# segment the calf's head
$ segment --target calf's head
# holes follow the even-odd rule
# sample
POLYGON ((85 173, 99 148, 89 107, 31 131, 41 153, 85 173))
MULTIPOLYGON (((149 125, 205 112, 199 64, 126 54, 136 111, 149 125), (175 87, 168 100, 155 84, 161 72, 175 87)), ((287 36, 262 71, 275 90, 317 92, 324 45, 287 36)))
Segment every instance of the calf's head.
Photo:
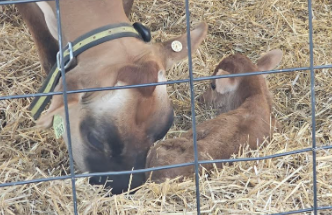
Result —
MULTIPOLYGON (((256 94, 255 90, 259 91, 264 90, 268 100, 271 100, 264 80, 250 76, 248 77, 236 77, 216 79, 212 80, 207 90, 198 98, 198 102, 203 103, 215 109, 220 113, 224 113, 235 109, 241 105, 247 97, 253 94, 256 94), (241 87, 238 86, 241 82, 241 87)), ((218 64, 213 73, 213 76, 218 75, 223 75, 238 74, 259 71, 265 71, 273 69, 279 64, 282 58, 282 51, 278 49, 269 52, 264 55, 258 60, 256 66, 250 59, 243 55, 239 54, 232 55, 225 58, 218 64)))
MULTIPOLYGON (((128 170, 144 168, 147 151, 152 144, 163 137, 169 129, 173 121, 173 109, 168 97, 165 85, 146 87, 82 93, 78 94, 68 94, 68 100, 71 136, 74 159, 80 170, 84 172, 98 172, 128 170)), ((186 39, 186 34, 160 44, 145 43, 135 38, 123 38, 112 41, 111 46, 97 46, 83 53, 81 58, 79 58, 77 66, 66 74, 66 80, 67 90, 89 88, 143 84, 166 81, 165 71, 178 61, 187 56, 186 39), (184 47, 179 53, 172 50, 171 43, 175 40, 180 41, 184 47)), ((47 127, 51 126, 54 115, 59 115, 64 119, 64 105, 62 96, 53 96, 51 104, 46 114, 39 119, 37 125, 47 127)), ((130 176, 120 176, 98 177, 91 180, 96 183, 104 183, 108 180, 107 185, 113 186, 113 193, 117 193, 127 189, 130 176)), ((191 32, 192 48, 196 49, 206 35, 207 27, 206 23, 201 23, 191 32)), ((133 175, 132 187, 137 186, 144 181, 144 174, 133 175)), ((55 91, 63 91, 62 80, 60 80, 55 91)), ((64 133, 64 139, 66 142, 68 133, 64 133)))

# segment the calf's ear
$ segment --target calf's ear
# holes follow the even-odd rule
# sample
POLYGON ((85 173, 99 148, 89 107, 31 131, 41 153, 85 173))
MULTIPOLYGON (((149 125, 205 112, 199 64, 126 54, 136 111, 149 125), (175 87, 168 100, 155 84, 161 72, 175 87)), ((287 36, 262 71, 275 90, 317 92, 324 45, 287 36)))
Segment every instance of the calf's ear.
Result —
MULTIPOLYGON (((59 114, 59 115, 63 115, 64 111, 64 106, 63 95, 54 95, 52 98, 50 106, 45 114, 40 117, 36 122, 37 127, 48 128, 52 125, 54 115, 59 114)), ((79 82, 77 77, 69 73, 66 74, 66 79, 67 91, 81 89, 83 88, 79 82)), ((72 94, 67 94, 68 108, 70 108, 73 106, 78 105, 83 95, 83 93, 76 93, 72 94)), ((63 89, 62 78, 60 78, 59 82, 54 91, 56 92, 63 91, 63 89)))
POLYGON ((260 72, 261 71, 266 71, 274 69, 277 65, 281 62, 283 53, 282 52, 280 49, 274 49, 276 50, 272 50, 267 53, 260 58, 259 58, 257 62, 257 66, 260 72))
MULTIPOLYGON (((175 63, 181 60, 187 56, 188 54, 187 37, 187 33, 186 33, 181 36, 174 38, 163 43, 162 49, 160 51, 163 56, 164 54, 166 66, 165 64, 166 69, 168 69, 175 63)), ((208 27, 206 23, 203 22, 199 24, 191 31, 190 30, 191 46, 192 52, 194 52, 202 42, 206 36, 208 27)))

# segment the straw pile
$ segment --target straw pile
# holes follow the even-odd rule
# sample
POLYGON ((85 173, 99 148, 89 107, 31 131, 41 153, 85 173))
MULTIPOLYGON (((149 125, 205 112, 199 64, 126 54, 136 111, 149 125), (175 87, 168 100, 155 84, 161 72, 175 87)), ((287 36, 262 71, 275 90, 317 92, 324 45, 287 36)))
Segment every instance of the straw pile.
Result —
MULTIPOLYGON (((193 60, 195 77, 209 75, 219 60, 229 54, 239 52, 244 53, 254 60, 263 52, 277 47, 284 51, 284 58, 279 68, 285 68, 309 66, 308 25, 307 1, 271 0, 249 1, 223 0, 194 0, 190 3, 192 15, 191 20, 193 25, 204 19, 209 25, 209 33, 206 40, 200 47, 193 60)), ((254 162, 238 162, 220 169, 215 169, 208 179, 203 174, 200 180, 201 200, 201 209, 204 214, 266 214, 313 207, 312 166, 312 153, 301 154, 254 162)), ((56 141, 52 130, 40 130, 32 128, 33 124, 27 110, 32 98, 0 101, 0 183, 64 175, 69 173, 68 155, 64 141, 56 141)), ((161 184, 147 183, 133 195, 125 194, 106 198, 109 191, 97 186, 90 186, 87 179, 77 179, 76 183, 79 214, 195 214, 196 208, 194 181, 190 178, 183 182, 171 180, 161 184)), ((261 156, 310 147, 312 143, 311 136, 310 77, 309 71, 279 74, 268 76, 269 86, 274 95, 274 113, 282 126, 280 132, 274 134, 273 139, 266 147, 250 152, 250 156, 261 156)), ((13 95, 37 92, 44 75, 41 70, 35 47, 26 27, 14 7, 0 7, 0 95, 13 95)), ((70 180, 65 180, 19 186, 0 188, 0 214, 73 214, 73 206, 70 180)), ((176 0, 140 0, 135 3, 132 14, 132 21, 140 21, 151 27, 154 40, 163 41, 185 31, 184 3, 176 0)), ((316 70, 316 111, 317 145, 321 146, 331 144, 332 105, 331 69, 316 70)), ((332 18, 332 8, 330 0, 318 0, 313 2, 315 57, 315 65, 331 64, 332 18)), ((168 86, 169 93, 175 107, 176 119, 166 138, 174 138, 191 127, 190 99, 188 83, 168 86)), ((317 156, 318 205, 332 205, 332 153, 328 150, 319 150, 317 156)), ((168 80, 188 78, 188 65, 186 60, 175 65, 168 73, 168 80)), ((197 120, 202 121, 213 117, 213 112, 197 106, 197 120)), ((196 95, 201 94, 207 86, 205 82, 195 83, 196 95)), ((249 157, 248 149, 245 153, 233 157, 249 157)), ((324 210, 319 214, 332 214, 332 211, 324 210)))

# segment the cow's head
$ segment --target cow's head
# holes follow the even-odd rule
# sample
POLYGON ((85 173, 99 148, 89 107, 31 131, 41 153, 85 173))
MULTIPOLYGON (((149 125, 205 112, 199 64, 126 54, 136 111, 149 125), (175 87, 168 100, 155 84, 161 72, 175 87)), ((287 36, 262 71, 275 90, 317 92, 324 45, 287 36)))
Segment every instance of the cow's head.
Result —
MULTIPOLYGON (((98 172, 128 170, 144 168, 147 151, 154 142, 164 137, 173 122, 173 109, 168 97, 165 85, 138 88, 92 92, 76 94, 68 94, 68 100, 71 136, 74 159, 80 170, 86 172, 98 172)), ((67 90, 102 87, 131 85, 166 81, 166 71, 174 64, 187 56, 187 34, 162 43, 146 43, 135 38, 122 38, 94 47, 83 53, 79 56, 77 66, 66 74, 66 80, 67 90), (176 52, 172 50, 171 43, 175 40, 181 42, 184 48, 180 51, 176 52)), ((64 104, 62 95, 53 96, 49 110, 36 123, 43 127, 50 127, 54 116, 59 114, 64 120, 64 104)), ((207 28, 206 23, 200 23, 191 33, 192 50, 196 49, 206 36, 207 28)), ((124 176, 108 177, 109 183, 113 188, 113 192, 117 193, 127 188, 129 181, 129 175, 124 176)), ((137 186, 144 181, 144 174, 133 176, 132 187, 137 186)), ((105 183, 106 177, 92 179, 95 183, 105 183)), ((63 91, 62 79, 60 79, 55 91, 63 91)), ((67 134, 64 132, 64 138, 67 143, 67 134)))

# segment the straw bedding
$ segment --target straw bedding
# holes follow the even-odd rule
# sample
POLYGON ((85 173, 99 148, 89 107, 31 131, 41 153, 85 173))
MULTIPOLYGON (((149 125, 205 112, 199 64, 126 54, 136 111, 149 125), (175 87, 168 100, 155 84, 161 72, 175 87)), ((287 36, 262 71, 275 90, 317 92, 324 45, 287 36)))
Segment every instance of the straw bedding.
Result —
MULTIPOLYGON (((302 67, 309 66, 308 24, 307 1, 270 0, 242 1, 193 0, 190 4, 192 25, 202 20, 209 24, 209 34, 193 58, 194 74, 197 77, 209 75, 218 61, 229 54, 241 52, 256 60, 260 54, 274 48, 283 49, 284 57, 280 68, 302 67)), ((312 165, 312 152, 255 162, 240 162, 225 165, 224 169, 214 169, 209 177, 200 176, 201 206, 202 214, 266 214, 313 207, 312 165)), ((55 140, 52 129, 44 130, 35 129, 27 108, 31 101, 32 98, 0 101, 0 183, 57 176, 69 174, 69 165, 66 147, 62 140, 55 140)), ((192 177, 182 182, 170 180, 162 184, 146 183, 133 195, 126 194, 110 197, 106 197, 110 191, 98 186, 90 186, 87 179, 76 179, 79 214, 196 214, 195 186, 192 177)), ((281 129, 273 135, 272 141, 263 148, 253 151, 245 150, 233 157, 262 156, 310 147, 312 143, 311 130, 310 75, 308 71, 278 74, 268 76, 269 87, 274 96, 274 113, 281 124, 281 129)), ((44 77, 33 42, 27 28, 13 6, 0 7, 0 95, 13 95, 37 92, 44 77)), ((73 214, 73 206, 70 180, 66 180, 0 188, 0 214, 73 214)), ((184 3, 176 0, 140 0, 135 3, 131 17, 133 21, 140 21, 150 27, 155 41, 163 41, 185 31, 184 3)), ((331 96, 331 69, 315 70, 316 86, 316 138, 318 147, 331 144, 332 101, 331 96)), ((332 28, 332 6, 330 0, 318 0, 313 2, 314 28, 314 65, 332 64, 332 28)), ((166 138, 175 138, 191 127, 190 97, 188 84, 168 85, 169 94, 174 104, 176 119, 166 138)), ((328 150, 318 150, 317 155, 317 185, 319 206, 332 205, 332 153, 328 150)), ((168 80, 188 78, 188 64, 185 59, 168 71, 168 80)), ((213 111, 196 105, 197 120, 200 122, 213 117, 213 111)), ((196 96, 201 94, 207 86, 206 82, 196 82, 195 87, 196 96)), ((332 214, 332 210, 324 210, 318 214, 332 214)))

